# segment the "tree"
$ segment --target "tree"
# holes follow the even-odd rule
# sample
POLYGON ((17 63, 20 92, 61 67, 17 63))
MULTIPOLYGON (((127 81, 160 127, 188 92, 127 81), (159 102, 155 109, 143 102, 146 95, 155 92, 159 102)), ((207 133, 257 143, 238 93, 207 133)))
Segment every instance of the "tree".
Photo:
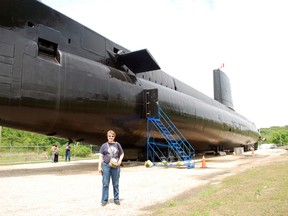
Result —
POLYGON ((67 141, 68 140, 51 137, 50 137, 43 135, 15 129, 4 127, 3 126, 2 133, 2 140, 1 145, 3 146, 7 146, 11 145, 16 146, 34 146, 38 145, 43 146, 51 145, 56 142, 60 144, 60 145, 64 145, 67 141))
POLYGON ((271 142, 277 144, 277 146, 283 146, 287 144, 288 142, 288 131, 286 130, 280 130, 282 131, 277 131, 272 133, 271 138, 271 142))

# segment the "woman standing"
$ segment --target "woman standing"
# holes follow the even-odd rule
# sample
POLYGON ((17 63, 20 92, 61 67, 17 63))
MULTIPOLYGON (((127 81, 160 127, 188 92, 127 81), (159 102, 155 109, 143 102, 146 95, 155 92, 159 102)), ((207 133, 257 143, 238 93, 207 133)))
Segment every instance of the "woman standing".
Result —
POLYGON ((56 147, 55 143, 54 143, 51 148, 51 153, 52 157, 51 158, 53 164, 55 161, 55 155, 56 147))
POLYGON ((109 196, 109 190, 110 178, 111 176, 113 186, 114 200, 115 205, 120 205, 119 196, 119 186, 120 170, 120 166, 122 162, 124 156, 124 152, 121 146, 118 142, 114 141, 116 134, 114 131, 110 130, 107 133, 107 138, 108 142, 103 143, 100 149, 100 154, 98 171, 102 174, 102 194, 101 205, 104 206, 107 204, 109 196))
POLYGON ((58 162, 58 158, 59 150, 58 146, 55 142, 54 158, 54 163, 57 163, 58 162))
POLYGON ((58 161, 58 155, 59 149, 57 144, 55 143, 54 143, 51 148, 52 158, 52 163, 57 163, 58 161))

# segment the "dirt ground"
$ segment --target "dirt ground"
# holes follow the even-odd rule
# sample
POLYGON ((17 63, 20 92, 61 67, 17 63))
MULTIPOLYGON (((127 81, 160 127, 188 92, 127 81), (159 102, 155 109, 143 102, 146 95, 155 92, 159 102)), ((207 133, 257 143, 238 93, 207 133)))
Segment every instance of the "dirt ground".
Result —
POLYGON ((202 162, 201 158, 196 161, 196 167, 192 169, 166 168, 160 167, 147 168, 143 166, 130 166, 126 165, 121 169, 120 186, 120 199, 121 205, 118 206, 113 203, 113 195, 111 183, 110 184, 109 203, 103 208, 100 203, 101 197, 102 176, 98 174, 97 170, 98 164, 97 160, 90 161, 60 162, 56 164, 49 163, 24 165, 4 166, 0 167, 0 186, 1 190, 0 203, 0 215, 18 216, 33 215, 43 215, 47 216, 54 215, 76 215, 83 215, 87 216, 92 215, 144 215, 149 214, 142 209, 158 203, 164 202, 185 191, 191 189, 207 184, 217 183, 226 176, 233 175, 250 168, 286 158, 280 155, 288 151, 281 149, 273 149, 269 150, 261 150, 255 151, 254 157, 250 151, 240 156, 231 155, 212 157, 206 156, 206 162, 207 168, 201 168, 202 162))

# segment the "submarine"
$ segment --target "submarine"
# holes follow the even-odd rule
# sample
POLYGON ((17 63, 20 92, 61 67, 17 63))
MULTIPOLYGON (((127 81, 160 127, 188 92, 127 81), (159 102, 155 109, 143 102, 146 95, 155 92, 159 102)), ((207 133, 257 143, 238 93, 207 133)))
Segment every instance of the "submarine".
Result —
POLYGON ((147 49, 131 51, 64 15, 39 1, 31 0, 1 0, 0 5, 0 125, 50 136, 72 140, 100 146, 106 139, 106 132, 111 129, 117 132, 117 141, 121 143, 125 151, 125 158, 143 158, 146 147, 147 101, 144 93, 150 90, 157 90, 157 99, 155 103, 159 104, 197 152, 213 150, 230 150, 236 147, 244 147, 246 151, 251 147, 257 149, 259 134, 255 124, 234 110, 230 84, 228 76, 220 69, 213 70, 214 84, 214 99, 208 96, 161 70, 160 66, 147 49))

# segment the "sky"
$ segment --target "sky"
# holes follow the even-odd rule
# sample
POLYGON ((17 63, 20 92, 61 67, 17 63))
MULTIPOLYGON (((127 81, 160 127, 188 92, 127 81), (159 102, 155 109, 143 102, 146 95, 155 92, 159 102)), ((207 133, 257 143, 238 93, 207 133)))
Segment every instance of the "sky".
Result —
POLYGON ((184 82, 212 98, 214 97, 213 88, 213 70, 225 65, 222 69, 230 79, 233 101, 235 110, 256 124, 257 128, 288 125, 288 103, 286 102, 288 90, 287 80, 288 34, 287 28, 288 12, 288 5, 285 0, 120 0, 41 0, 45 4, 66 15, 116 43, 132 51, 143 49, 148 49, 163 71, 184 82))

